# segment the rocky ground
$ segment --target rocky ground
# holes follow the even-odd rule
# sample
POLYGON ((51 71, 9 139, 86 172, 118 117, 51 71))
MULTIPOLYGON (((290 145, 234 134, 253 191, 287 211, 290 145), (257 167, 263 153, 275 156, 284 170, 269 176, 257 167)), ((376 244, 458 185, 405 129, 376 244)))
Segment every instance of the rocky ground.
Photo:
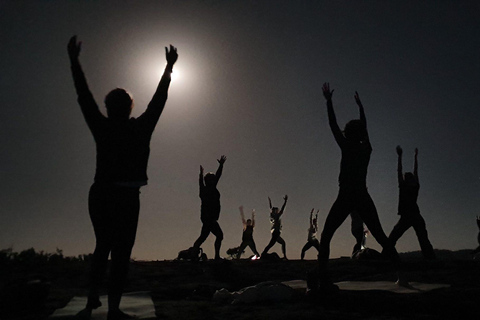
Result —
MULTIPOLYGON (((423 261, 417 254, 403 255, 406 275, 409 281, 450 284, 451 288, 411 294, 398 294, 382 291, 342 291, 332 294, 310 297, 299 291, 290 301, 279 303, 266 302, 244 305, 218 304, 211 299, 215 291, 222 288, 234 291, 266 281, 282 281, 306 278, 306 273, 315 267, 316 261, 270 261, 232 260, 199 262, 179 261, 133 261, 126 291, 150 291, 154 302, 158 319, 313 319, 480 319, 480 260, 474 260, 463 251, 454 253, 445 251, 438 253, 438 261, 423 261)), ((0 319, 45 319, 57 308, 64 307, 74 295, 86 295, 86 273, 89 261, 60 261, 44 263, 0 263, 0 319)), ((387 261, 353 260, 347 258, 340 258, 329 261, 333 281, 396 281, 396 275, 387 261)))

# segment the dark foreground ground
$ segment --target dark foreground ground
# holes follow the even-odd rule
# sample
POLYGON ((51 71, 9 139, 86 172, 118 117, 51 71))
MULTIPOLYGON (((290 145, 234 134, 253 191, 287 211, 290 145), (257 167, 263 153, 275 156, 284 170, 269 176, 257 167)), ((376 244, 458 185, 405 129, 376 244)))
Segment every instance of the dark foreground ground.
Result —
MULTIPOLYGON (((326 296, 308 297, 299 292, 290 302, 274 303, 261 303, 246 305, 222 305, 212 302, 212 296, 215 290, 223 288, 233 291, 265 281, 273 280, 278 281, 305 279, 306 273, 316 265, 316 261, 252 261, 248 260, 230 261, 211 261, 195 263, 183 261, 167 261, 133 262, 126 291, 151 291, 158 319, 277 319, 480 319, 480 260, 473 260, 464 253, 438 252, 438 261, 424 261, 411 254, 403 256, 407 278, 414 282, 451 284, 450 288, 412 294, 398 294, 382 291, 370 291, 366 292, 342 291, 326 296)), ((74 295, 87 295, 85 272, 89 269, 86 261, 68 261, 62 260, 45 263, 11 263, 0 262, 0 319, 46 319, 55 309, 65 306, 74 295), (29 285, 24 284, 26 279, 38 279, 29 285)), ((330 260, 330 268, 334 282, 351 280, 372 281, 396 281, 395 275, 388 262, 352 260, 348 258, 330 260)))

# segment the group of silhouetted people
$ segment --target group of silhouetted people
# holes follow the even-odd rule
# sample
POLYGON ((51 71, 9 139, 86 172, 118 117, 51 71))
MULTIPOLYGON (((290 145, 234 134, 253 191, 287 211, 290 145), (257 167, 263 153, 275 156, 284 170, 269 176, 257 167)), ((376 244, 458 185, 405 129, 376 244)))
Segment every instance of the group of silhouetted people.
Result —
MULTIPOLYGON (((146 172, 150 150, 149 146, 152 134, 165 105, 173 67, 178 57, 176 47, 165 48, 167 65, 153 97, 144 113, 137 118, 130 117, 133 104, 131 96, 123 89, 113 89, 104 99, 108 117, 102 114, 89 89, 79 61, 81 46, 75 36, 70 39, 68 50, 75 87, 82 113, 96 143, 96 171, 94 181, 89 194, 88 207, 96 238, 96 243, 90 274, 90 288, 86 309, 91 310, 100 307, 99 287, 107 269, 108 258, 111 253, 111 266, 108 279, 108 320, 132 318, 120 310, 119 306, 128 270, 131 252, 135 239, 140 207, 139 200, 140 187, 146 185, 148 180, 146 172)), ((309 289, 330 290, 336 288, 328 276, 327 267, 330 250, 330 243, 335 232, 349 214, 352 219, 352 233, 356 239, 354 252, 360 250, 364 239, 363 223, 383 248, 383 253, 398 268, 400 260, 394 245, 404 232, 412 226, 415 230, 424 256, 431 259, 435 257, 433 249, 428 239, 425 222, 420 213, 417 202, 419 188, 417 150, 415 154, 414 172, 402 173, 402 149, 397 146, 398 162, 399 204, 398 211, 400 218, 388 238, 383 231, 375 205, 369 194, 366 184, 367 170, 372 150, 367 129, 367 123, 363 106, 358 93, 353 96, 359 109, 360 118, 348 122, 342 132, 337 122, 332 103, 333 91, 326 82, 322 89, 326 101, 329 124, 335 140, 340 148, 341 154, 338 195, 328 214, 319 241, 317 235, 318 210, 316 215, 311 210, 307 242, 301 252, 301 259, 311 246, 318 250, 318 271, 309 282, 309 289)), ((204 174, 204 168, 200 166, 199 180, 202 226, 200 235, 192 247, 197 251, 211 232, 215 235, 215 258, 219 260, 223 233, 218 222, 220 211, 220 192, 216 189, 227 157, 221 155, 217 172, 204 174)), ((240 255, 248 245, 256 256, 265 256, 275 243, 281 244, 283 254, 286 259, 286 244, 281 235, 282 226, 281 219, 289 197, 285 194, 282 208, 274 207, 269 199, 271 230, 271 240, 260 255, 257 250, 253 237, 255 222, 255 213, 246 221, 242 206, 240 210, 243 226, 242 242, 239 249, 240 255)))

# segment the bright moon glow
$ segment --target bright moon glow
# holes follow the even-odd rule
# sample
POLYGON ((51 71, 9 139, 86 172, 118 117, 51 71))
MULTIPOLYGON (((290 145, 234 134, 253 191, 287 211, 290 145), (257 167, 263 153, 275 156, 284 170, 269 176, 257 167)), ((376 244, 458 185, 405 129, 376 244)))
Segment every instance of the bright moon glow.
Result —
MULTIPOLYGON (((180 74, 175 65, 171 74, 171 80, 173 81, 178 82, 180 75, 180 74)), ((159 70, 159 76, 161 77, 163 74, 165 70, 165 68, 161 68, 163 69, 159 70)))
POLYGON ((171 80, 174 81, 178 81, 179 79, 179 75, 180 77, 178 70, 174 70, 171 74, 171 80))

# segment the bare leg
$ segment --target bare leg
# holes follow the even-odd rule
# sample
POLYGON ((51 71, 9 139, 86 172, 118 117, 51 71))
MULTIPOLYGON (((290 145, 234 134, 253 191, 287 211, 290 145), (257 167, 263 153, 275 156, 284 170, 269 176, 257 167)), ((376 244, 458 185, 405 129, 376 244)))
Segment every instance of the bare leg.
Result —
POLYGON ((286 258, 287 260, 286 253, 286 244, 284 240, 280 235, 277 239, 277 241, 280 245, 281 243, 282 248, 282 252, 285 260, 286 258))

